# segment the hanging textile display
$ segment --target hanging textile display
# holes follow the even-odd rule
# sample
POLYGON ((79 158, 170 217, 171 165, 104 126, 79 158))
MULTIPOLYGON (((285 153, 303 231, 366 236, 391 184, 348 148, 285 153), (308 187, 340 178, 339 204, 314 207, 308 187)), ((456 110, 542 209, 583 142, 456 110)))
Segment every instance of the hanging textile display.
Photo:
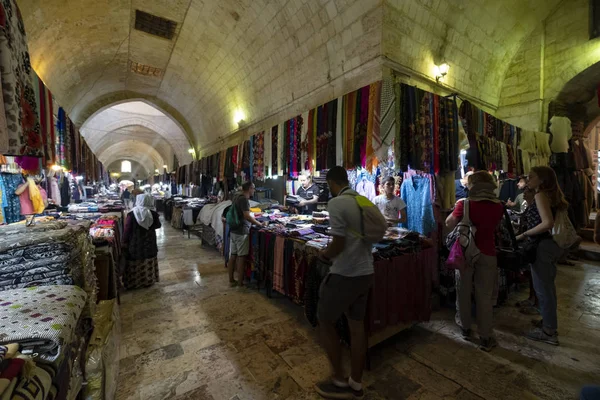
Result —
POLYGON ((344 111, 344 132, 345 142, 344 140, 345 165, 346 169, 352 169, 354 166, 354 137, 356 117, 356 100, 358 92, 355 91, 348 94, 343 97, 344 105, 343 107, 344 111))
POLYGON ((524 164, 519 158, 519 152, 515 150, 519 144, 518 139, 521 135, 520 129, 497 118, 481 110, 467 101, 463 101, 460 107, 459 113, 469 141, 469 149, 466 154, 469 165, 477 169, 496 170, 503 170, 511 175, 518 175, 524 173, 520 167, 524 164), (502 168, 506 166, 506 171, 502 168))
POLYGON ((278 130, 279 126, 273 126, 271 129, 271 154, 272 156, 271 161, 272 175, 275 176, 279 175, 279 149, 278 151, 279 134, 278 130))
POLYGON ((304 169, 311 172, 309 173, 314 173, 316 164, 315 159, 315 147, 314 143, 315 139, 315 109, 311 109, 308 113, 306 127, 307 125, 307 131, 305 140, 302 145, 306 150, 306 161, 304 165, 304 169))
POLYGON ((264 180, 264 132, 261 132, 253 136, 253 180, 264 180))
POLYGON ((405 84, 396 84, 394 88, 396 97, 395 104, 395 121, 399 121, 396 125, 394 144, 395 164, 402 172, 411 169, 423 171, 430 173, 443 173, 456 170, 458 166, 459 145, 458 140, 459 135, 458 128, 457 107, 454 99, 439 96, 405 84))
POLYGON ((375 155, 379 160, 383 160, 387 158, 387 151, 391 146, 396 134, 396 96, 394 90, 393 78, 389 77, 385 77, 381 83, 380 93, 380 130, 379 135, 374 134, 373 139, 373 147, 375 155))
MULTIPOLYGON (((0 154, 7 154, 9 151, 9 135, 4 104, 3 95, 0 95, 0 154)), ((0 87, 2 87, 2 78, 0 74, 0 87)))
POLYGON ((56 158, 56 163, 61 166, 66 167, 65 150, 66 121, 66 114, 63 108, 59 107, 56 123, 56 152, 55 150, 56 158))
POLYGON ((343 99, 338 97, 337 102, 337 106, 335 126, 335 144, 336 142, 335 151, 335 165, 339 166, 343 165, 344 156, 343 149, 343 122, 342 124, 343 116, 343 99))
POLYGON ((307 167, 308 157, 307 137, 308 137, 308 112, 302 114, 301 118, 303 122, 300 128, 300 142, 299 146, 300 154, 300 171, 309 170, 307 167))
POLYGON ((380 135, 380 117, 381 91, 381 81, 370 85, 369 96, 369 105, 367 121, 366 153, 366 167, 368 171, 372 171, 377 165, 377 161, 373 145, 374 141, 381 142, 380 135))
POLYGON ((38 116, 35 92, 32 82, 32 71, 23 21, 19 10, 14 0, 6 0, 0 3, 0 12, 3 17, 0 22, 0 77, 1 81, 4 107, 0 112, 4 112, 7 126, 7 131, 0 130, 0 144, 6 141, 6 133, 8 133, 8 153, 15 155, 43 156, 43 147, 38 116))
POLYGON ((264 131, 264 172, 265 178, 270 178, 272 175, 272 160, 271 156, 272 136, 272 132, 269 128, 268 130, 264 131))

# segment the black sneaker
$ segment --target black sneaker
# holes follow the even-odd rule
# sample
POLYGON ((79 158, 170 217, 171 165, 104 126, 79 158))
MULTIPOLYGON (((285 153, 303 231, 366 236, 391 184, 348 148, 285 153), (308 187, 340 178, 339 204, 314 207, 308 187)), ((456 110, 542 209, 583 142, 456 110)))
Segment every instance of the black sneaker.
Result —
POLYGON ((531 340, 542 342, 555 346, 559 345, 558 337, 557 333, 550 335, 545 332, 542 328, 536 328, 526 333, 525 337, 531 340))
POLYGON ((493 337, 489 337, 491 338, 481 338, 479 349, 483 351, 490 352, 493 348, 497 346, 497 342, 495 338, 493 337))
POLYGON ((327 381, 320 382, 315 385, 315 389, 318 394, 327 399, 339 399, 343 400, 362 399, 364 396, 364 390, 357 391, 353 389, 349 386, 344 387, 340 387, 334 384, 329 380, 327 381))
POLYGON ((471 329, 465 329, 461 328, 461 333, 462 339, 468 341, 472 341, 472 333, 471 329))

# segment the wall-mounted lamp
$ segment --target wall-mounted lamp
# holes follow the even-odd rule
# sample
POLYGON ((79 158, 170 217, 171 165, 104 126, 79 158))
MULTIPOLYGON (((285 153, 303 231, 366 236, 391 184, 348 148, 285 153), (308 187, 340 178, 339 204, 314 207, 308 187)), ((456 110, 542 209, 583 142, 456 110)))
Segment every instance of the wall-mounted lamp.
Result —
POLYGON ((167 165, 163 165, 163 169, 167 170, 166 169, 169 167, 167 165))
POLYGON ((195 152, 194 148, 190 148, 189 150, 188 148, 188 153, 192 154, 196 153, 195 152))
POLYGON ((158 174, 159 174, 160 170, 159 172, 159 169, 155 169, 155 173, 158 174))
POLYGON ((442 63, 441 65, 435 65, 434 68, 434 72, 435 78, 438 83, 448 74, 450 66, 446 63, 442 63))
POLYGON ((238 128, 245 124, 245 114, 241 109, 237 109, 234 113, 234 121, 238 126, 238 128))

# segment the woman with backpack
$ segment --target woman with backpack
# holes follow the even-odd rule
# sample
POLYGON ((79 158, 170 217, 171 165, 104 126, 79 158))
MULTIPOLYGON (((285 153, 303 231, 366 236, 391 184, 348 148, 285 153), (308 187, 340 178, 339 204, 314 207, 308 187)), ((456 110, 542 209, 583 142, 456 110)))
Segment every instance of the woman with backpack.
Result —
POLYGON ((469 192, 467 199, 459 200, 456 204, 454 211, 447 217, 446 224, 451 230, 455 227, 468 216, 471 227, 475 228, 474 243, 469 244, 468 253, 473 256, 471 262, 467 262, 465 269, 456 271, 457 310, 458 317, 457 321, 461 327, 463 339, 468 340, 472 339, 471 325, 472 321, 471 306, 471 295, 473 287, 475 288, 476 311, 480 342, 480 350, 489 351, 498 344, 493 336, 493 307, 492 298, 497 279, 497 263, 495 241, 495 235, 496 229, 502 218, 504 207, 495 194, 497 185, 492 175, 485 171, 478 171, 468 177, 467 187, 469 192))
POLYGON ((528 187, 536 191, 535 201, 529 205, 527 225, 527 230, 516 238, 520 241, 527 239, 526 247, 535 248, 535 260, 531 269, 533 284, 538 300, 542 317, 542 321, 534 321, 535 328, 526 334, 527 339, 544 342, 553 345, 558 345, 557 322, 557 301, 555 284, 556 270, 556 264, 564 251, 554 240, 552 234, 557 212, 565 210, 569 207, 559 186, 555 172, 552 168, 544 166, 532 167, 528 177, 528 187))

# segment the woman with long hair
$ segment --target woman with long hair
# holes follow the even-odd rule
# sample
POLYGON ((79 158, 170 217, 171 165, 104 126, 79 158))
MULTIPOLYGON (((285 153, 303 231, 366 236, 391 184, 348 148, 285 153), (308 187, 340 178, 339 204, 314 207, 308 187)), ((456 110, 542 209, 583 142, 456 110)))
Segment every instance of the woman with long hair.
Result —
POLYGON ((453 229, 463 218, 466 200, 468 203, 469 219, 476 229, 475 236, 475 243, 481 254, 472 265, 467 265, 463 271, 456 271, 457 309, 457 321, 461 327, 463 339, 471 341, 471 325, 472 321, 471 310, 471 295, 474 282, 475 292, 476 312, 480 341, 480 350, 489 351, 498 344, 493 335, 493 295, 497 280, 497 260, 495 242, 495 232, 503 216, 503 206, 496 194, 497 185, 492 175, 485 171, 478 171, 469 176, 467 181, 468 197, 458 201, 452 214, 446 220, 447 227, 453 229))
POLYGON ((534 321, 535 328, 526 334, 526 337, 532 340, 544 342, 553 345, 558 345, 557 299, 555 285, 556 271, 556 264, 563 252, 563 251, 553 239, 552 232, 557 211, 565 210, 569 207, 559 186, 555 172, 552 168, 544 166, 532 167, 528 177, 528 187, 536 191, 535 201, 529 205, 527 224, 527 230, 516 238, 520 241, 527 239, 530 247, 535 246, 536 257, 531 270, 534 287, 538 300, 542 317, 542 321, 534 321))

